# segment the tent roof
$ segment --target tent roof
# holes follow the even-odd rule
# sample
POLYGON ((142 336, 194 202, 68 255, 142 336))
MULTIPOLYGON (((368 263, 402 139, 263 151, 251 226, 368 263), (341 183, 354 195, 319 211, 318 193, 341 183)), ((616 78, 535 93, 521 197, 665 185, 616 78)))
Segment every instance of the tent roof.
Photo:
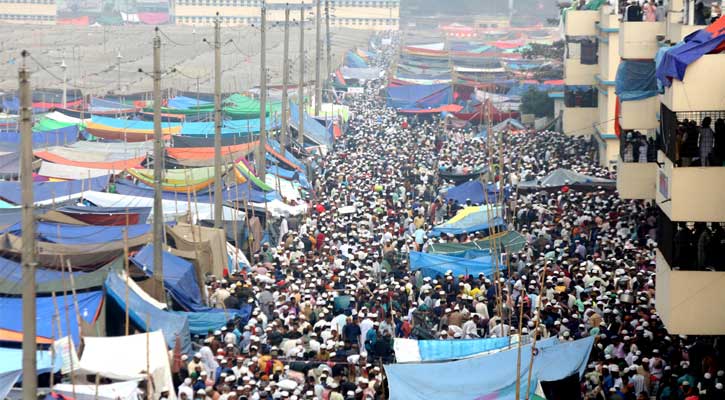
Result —
POLYGON ((616 181, 609 179, 600 178, 575 172, 573 170, 558 168, 550 173, 542 179, 536 179, 519 183, 519 188, 533 188, 554 187, 558 187, 566 185, 589 185, 593 186, 602 185, 615 185, 616 181))

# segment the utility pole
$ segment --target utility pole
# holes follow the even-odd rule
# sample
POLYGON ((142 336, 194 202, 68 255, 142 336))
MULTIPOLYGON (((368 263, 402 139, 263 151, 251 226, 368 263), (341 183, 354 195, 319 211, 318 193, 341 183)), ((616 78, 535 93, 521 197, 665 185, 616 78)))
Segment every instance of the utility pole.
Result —
POLYGON ((303 148, 304 142, 304 77, 305 69, 304 46, 304 2, 302 2, 300 10, 300 30, 299 53, 299 72, 298 95, 298 142, 303 148))
POLYGON ((116 57, 117 61, 118 76, 117 83, 117 88, 119 95, 121 91, 121 61, 123 57, 122 56, 119 49, 116 57))
POLYGON ((286 4, 285 11, 284 36, 283 55, 283 84, 281 111, 281 132, 280 142, 283 149, 286 146, 289 140, 287 123, 288 119, 288 98, 289 64, 289 25, 290 13, 289 4, 286 4))
POLYGON ((32 106, 30 80, 30 73, 26 67, 27 51, 22 51, 22 65, 19 71, 20 110, 21 152, 21 160, 22 216, 22 304, 23 318, 22 363, 23 377, 22 394, 24 399, 36 399, 37 392, 36 353, 37 349, 36 338, 36 287, 35 270, 36 266, 35 253, 35 223, 33 209, 34 200, 33 189, 32 162, 33 157, 32 146, 32 106))
POLYGON ((321 0, 316 0, 315 24, 316 26, 316 54, 315 87, 314 116, 319 116, 320 112, 322 98, 321 77, 321 63, 322 55, 321 32, 321 0))
POLYGON ((329 0, 325 0, 325 7, 326 29, 326 75, 325 82, 328 82, 331 74, 332 68, 331 42, 330 27, 330 19, 329 0))
POLYGON ((163 150, 162 146, 161 107, 161 41, 157 27, 153 43, 153 100, 154 146, 154 182, 153 229, 153 241, 154 251, 153 255, 154 271, 154 278, 156 281, 155 289, 161 288, 156 298, 165 302, 165 291, 163 279, 163 264, 162 253, 163 237, 164 233, 163 222, 162 189, 161 190, 162 178, 163 150))
POLYGON ((62 99, 61 102, 62 102, 62 106, 63 108, 67 108, 67 66, 64 60, 64 58, 61 63, 60 67, 63 73, 62 99))
POLYGON ((259 141, 256 164, 258 178, 264 182, 266 177, 266 145, 267 141, 266 132, 266 112, 267 90, 266 52, 266 5, 263 3, 261 10, 261 28, 260 32, 261 36, 260 61, 260 112, 259 116, 260 120, 260 124, 259 141))
POLYGON ((215 61, 214 104, 214 123, 215 127, 214 144, 215 154, 214 165, 214 228, 222 228, 222 181, 221 162, 222 158, 221 145, 222 116, 221 103, 221 81, 222 77, 221 60, 221 43, 220 20, 219 13, 217 13, 214 25, 214 57, 215 61))

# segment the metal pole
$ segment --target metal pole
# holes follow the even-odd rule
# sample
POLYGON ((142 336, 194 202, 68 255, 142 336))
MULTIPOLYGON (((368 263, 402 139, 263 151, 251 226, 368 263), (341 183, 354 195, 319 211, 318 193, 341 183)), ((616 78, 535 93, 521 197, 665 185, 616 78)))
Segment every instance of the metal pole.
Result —
POLYGON ((332 73, 332 61, 331 46, 330 23, 329 0, 325 0, 325 7, 326 29, 326 74, 325 83, 327 83, 332 73))
POLYGON ((257 173, 260 180, 265 181, 266 175, 266 112, 267 90, 266 52, 266 7, 263 3, 261 10, 261 28, 260 32, 261 36, 260 61, 260 110, 259 119, 260 127, 258 151, 256 157, 256 161, 257 173))
POLYGON ((215 72, 215 86, 214 101, 215 105, 214 122, 215 126, 214 145, 215 152, 214 167, 214 227, 217 228, 222 228, 222 180, 221 163, 222 159, 221 144, 222 117, 221 102, 221 81, 222 77, 221 60, 221 43, 220 20, 219 13, 217 13, 215 21, 214 46, 215 72))
POLYGON ((22 394, 24 399, 36 399, 37 393, 36 353, 37 348, 36 339, 36 302, 35 269, 36 265, 35 254, 35 223, 33 209, 34 198, 33 191, 32 162, 33 158, 32 145, 32 106, 30 80, 30 73, 26 68, 27 51, 22 51, 23 62, 19 72, 20 109, 21 153, 22 220, 22 282, 23 286, 22 295, 23 325, 22 358, 23 379, 22 394))
POLYGON ((283 85, 281 111, 281 128, 280 141, 283 148, 286 146, 289 140, 287 123, 288 119, 288 101, 289 67, 289 23, 290 13, 289 4, 287 4, 285 8, 284 40, 283 53, 283 85))
POLYGON ((63 77, 62 96, 62 107, 65 108, 67 107, 67 66, 64 60, 62 60, 61 66, 60 66, 63 72, 63 77))
POLYGON ((299 72, 298 95, 298 142, 302 147, 304 144, 304 75, 305 71, 304 48, 304 2, 302 2, 300 10, 300 30, 299 53, 299 72))
POLYGON ((321 64, 322 54, 321 33, 321 0, 316 0, 315 27, 316 25, 316 52, 315 87, 315 91, 314 112, 317 117, 320 113, 321 103, 322 99, 321 78, 321 64))
POLYGON ((153 42, 153 100, 154 144, 154 182, 153 231, 153 239, 154 251, 153 255, 154 269, 154 277, 157 282, 157 288, 160 288, 160 293, 157 293, 157 299, 165 300, 165 292, 163 278, 162 243, 163 245, 163 221, 162 188, 161 189, 162 178, 163 150, 161 120, 161 40, 158 31, 156 27, 156 32, 153 42))

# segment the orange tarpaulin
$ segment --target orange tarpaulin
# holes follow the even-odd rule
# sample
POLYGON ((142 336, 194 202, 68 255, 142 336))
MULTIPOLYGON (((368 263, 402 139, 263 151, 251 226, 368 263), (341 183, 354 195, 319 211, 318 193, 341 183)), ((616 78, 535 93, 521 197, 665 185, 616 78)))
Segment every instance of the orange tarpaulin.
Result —
MULTIPOLYGON (((168 156, 175 159, 198 160, 204 160, 213 159, 215 155, 215 151, 214 147, 190 147, 188 148, 167 148, 166 151, 168 156)), ((239 152, 250 151, 258 145, 258 141, 254 141, 252 142, 229 146, 222 146, 221 151, 223 156, 239 152)))
POLYGON ((37 157, 47 161, 59 164, 80 167, 100 169, 105 169, 111 171, 122 171, 128 168, 139 168, 146 157, 147 156, 143 156, 126 160, 103 162, 92 162, 74 161, 46 151, 37 151, 33 153, 37 157))
POLYGON ((276 151, 269 145, 267 145, 266 148, 267 152, 273 155, 274 157, 283 162, 292 168, 298 171, 301 171, 301 168, 300 168, 282 155, 276 151))
MULTIPOLYGON (((7 342, 18 342, 16 343, 22 342, 23 337, 23 333, 15 331, 4 329, 0 329, 0 341, 7 342)), ((41 344, 53 344, 54 340, 50 338, 48 338, 37 336, 36 339, 36 343, 41 344)))

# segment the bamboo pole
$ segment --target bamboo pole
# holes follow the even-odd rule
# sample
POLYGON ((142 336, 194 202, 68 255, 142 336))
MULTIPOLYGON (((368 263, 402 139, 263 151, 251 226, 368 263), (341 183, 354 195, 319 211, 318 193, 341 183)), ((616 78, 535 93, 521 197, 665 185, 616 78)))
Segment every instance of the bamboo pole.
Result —
POLYGON ((545 264, 542 270, 542 274, 541 279, 539 290, 538 301, 535 314, 536 320, 533 337, 531 345, 531 353, 528 372, 527 381, 526 400, 530 400, 530 390, 534 358, 536 354, 536 344, 538 336, 538 332, 541 318, 540 317, 540 311, 542 303, 543 303, 542 298, 544 285, 546 274, 547 269, 545 264))
MULTIPOLYGON (((128 236, 128 226, 123 230, 124 250, 124 259, 125 281, 125 336, 129 336, 130 324, 130 320, 129 313, 130 315, 129 304, 129 294, 130 290, 129 285, 130 274, 129 267, 129 259, 128 236)), ((128 214, 126 219, 128 224, 128 214)))

